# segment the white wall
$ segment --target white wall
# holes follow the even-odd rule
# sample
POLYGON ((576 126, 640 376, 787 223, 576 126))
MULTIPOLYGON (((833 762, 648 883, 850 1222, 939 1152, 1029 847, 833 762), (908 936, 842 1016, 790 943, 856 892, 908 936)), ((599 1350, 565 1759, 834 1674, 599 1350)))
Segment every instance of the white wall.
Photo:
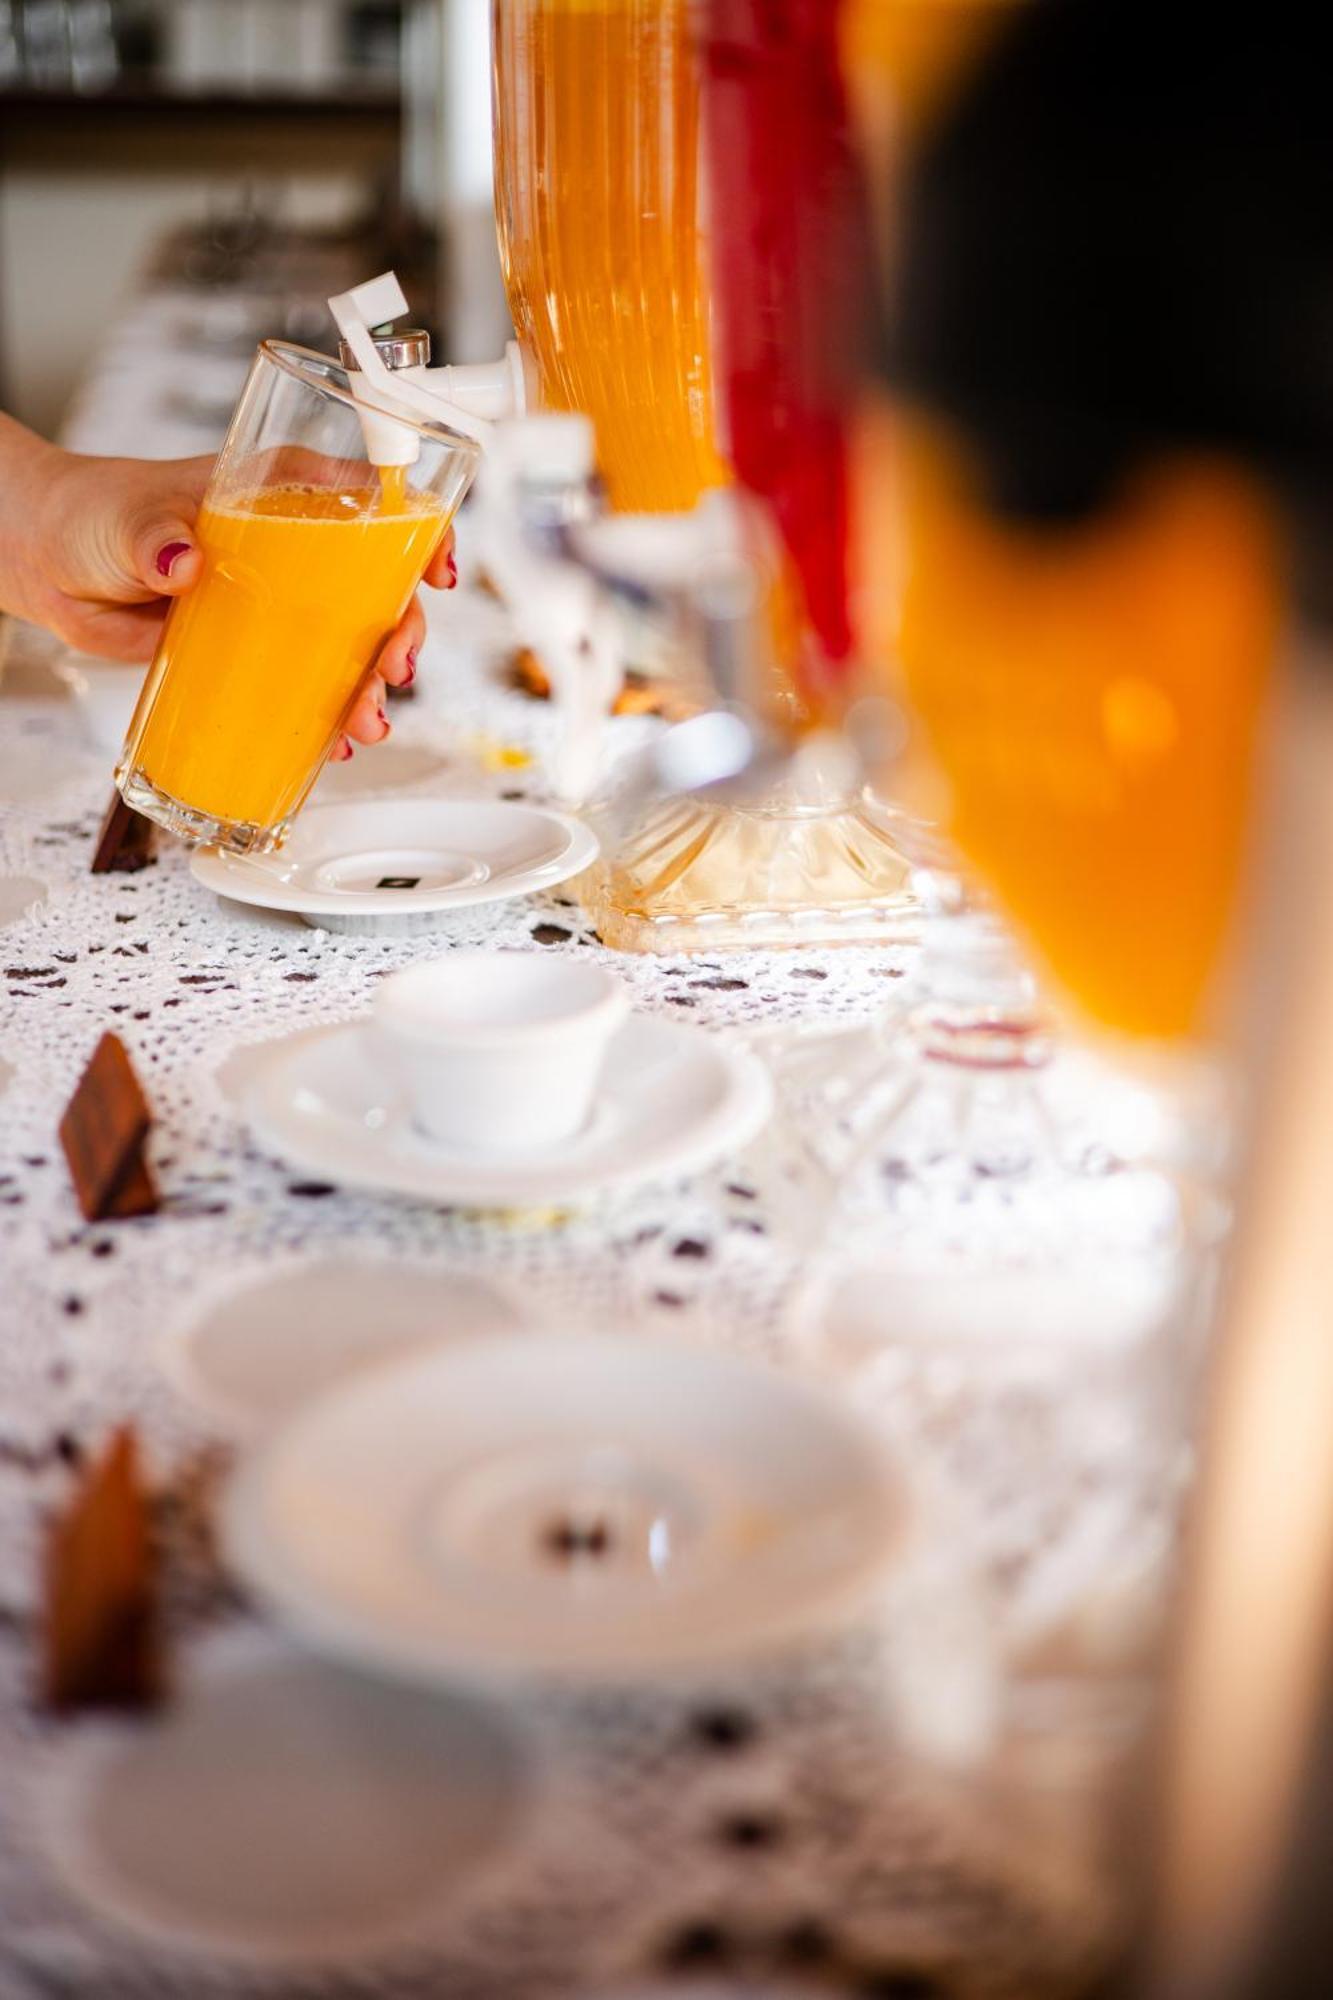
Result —
POLYGON ((396 162, 396 130, 331 120, 309 128, 257 122, 192 130, 187 121, 137 131, 91 133, 86 146, 66 137, 5 148, 0 161, 0 381, 11 412, 47 434, 53 431, 103 328, 119 301, 141 278, 145 263, 166 231, 236 205, 246 184, 276 199, 279 220, 320 224, 341 221, 362 209, 374 172, 396 162))
MULTIPOLYGON (((48 435, 58 427, 62 409, 96 344, 97 334, 127 289, 135 283, 156 242, 171 228, 236 201, 237 183, 233 175, 188 174, 175 178, 129 173, 94 178, 81 174, 9 173, 0 178, 0 322, 6 391, 15 415, 48 435)), ((314 220, 338 218, 355 208, 359 186, 337 175, 283 181, 283 214, 314 220)))

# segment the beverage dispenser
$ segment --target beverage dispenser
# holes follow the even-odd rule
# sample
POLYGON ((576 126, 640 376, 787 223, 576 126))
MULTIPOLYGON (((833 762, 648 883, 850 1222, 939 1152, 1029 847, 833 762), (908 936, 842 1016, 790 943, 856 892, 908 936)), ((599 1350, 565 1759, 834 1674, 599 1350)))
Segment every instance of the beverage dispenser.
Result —
MULTIPOLYGON (((802 166, 737 120, 767 112, 743 92, 739 107, 711 103, 707 45, 713 24, 688 0, 495 0, 496 213, 511 313, 544 406, 589 415, 611 518, 580 545, 593 565, 647 596, 676 631, 699 631, 699 592, 710 596, 711 645, 747 659, 746 703, 805 752, 744 802, 650 798, 633 825, 619 822, 586 891, 601 936, 621 949, 669 951, 897 938, 914 922, 915 904, 894 814, 868 794, 844 746, 818 734, 851 683, 837 438, 797 388, 830 259, 818 251, 818 231, 860 198, 853 171, 831 204, 788 231, 771 254, 789 265, 763 272, 756 261, 756 229, 785 202, 802 198, 802 166), (815 255, 799 272, 813 316, 797 327, 782 325, 782 296, 797 260, 815 255), (743 156, 744 186, 711 188, 733 140, 743 156), (694 512, 698 532, 680 535, 666 518, 694 512), (754 475, 764 452, 779 471, 768 485, 754 475), (715 585, 724 559, 730 573, 723 612, 715 585), (770 146, 781 178, 762 180, 770 146), (722 640, 719 618, 738 628, 722 640)), ((837 97, 816 100, 803 163, 846 136, 837 97)), ((795 80, 800 52, 781 57, 795 80)))

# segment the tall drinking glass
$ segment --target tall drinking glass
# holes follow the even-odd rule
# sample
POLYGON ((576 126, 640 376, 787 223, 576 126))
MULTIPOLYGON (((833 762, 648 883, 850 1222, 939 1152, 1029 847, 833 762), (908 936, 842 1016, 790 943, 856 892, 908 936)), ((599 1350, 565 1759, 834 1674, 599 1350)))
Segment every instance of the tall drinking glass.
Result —
POLYGON ((370 462, 358 404, 343 368, 322 355, 279 342, 262 343, 201 506, 196 531, 205 566, 195 587, 172 605, 115 776, 127 804, 177 834, 239 853, 262 853, 279 845, 321 769, 378 649, 400 619, 476 470, 477 446, 440 425, 396 416, 403 464, 382 468, 370 462))

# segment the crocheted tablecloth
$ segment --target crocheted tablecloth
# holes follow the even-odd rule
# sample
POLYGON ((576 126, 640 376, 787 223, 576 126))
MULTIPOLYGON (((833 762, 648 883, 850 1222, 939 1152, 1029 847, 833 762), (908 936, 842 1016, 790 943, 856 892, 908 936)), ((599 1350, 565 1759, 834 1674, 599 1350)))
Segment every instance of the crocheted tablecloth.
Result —
MULTIPOLYGON (((850 1254, 848 1235, 792 1230, 781 1130, 692 1183, 646 1187, 567 1215, 486 1217, 337 1187, 293 1170, 250 1139, 237 1099, 244 1050, 283 1033, 360 1013, 382 974, 458 943, 610 957, 565 893, 451 914, 435 936, 346 936, 219 900, 192 880, 185 851, 165 841, 145 871, 94 877, 87 866, 111 780, 77 703, 20 661, 0 700, 0 1998, 239 1994, 555 1996, 693 1979, 753 1981, 750 1989, 1023 1997, 1072 1992, 1114 1932, 1116 1871, 1107 1828, 1152 1690, 1132 1611, 1156 1600, 1178 1473, 1178 1356, 1161 1335, 1065 1332, 1033 1347, 1000 1332, 984 1354, 914 1339, 855 1362, 811 1331, 850 1254), (464 1278, 500 1282, 541 1325, 691 1338, 834 1379, 888 1425, 934 1484, 934 1575, 912 1635, 856 1628, 788 1661, 662 1689, 533 1690, 488 1706, 527 1774, 485 1870, 447 1869, 427 1920, 364 1944, 266 1956, 88 1887, 89 1800, 106 1757, 166 1722, 50 1721, 33 1702, 42 1528, 88 1455, 124 1419, 138 1427, 157 1499, 173 1685, 186 1714, 219 1699, 230 1674, 335 1676, 248 1607, 219 1566, 210 1534, 217 1486, 241 1440, 235 1426, 194 1400, 168 1357, 187 1328, 247 1293, 351 1266, 456 1294, 464 1278), (80 1221, 56 1135, 59 1114, 100 1033, 113 1027, 131 1051, 156 1114, 151 1154, 164 1199, 158 1216, 102 1226, 80 1221)), ((942 1122, 937 1144, 869 1162, 855 1241, 931 1285, 1035 1266, 1076 1278, 1089 1258, 1156 1283, 1179 1239, 1169 1193, 1091 1141, 1080 1162, 947 1174, 958 1135, 942 1122)), ((539 791, 541 767, 492 769, 496 744, 541 750, 550 716, 499 686, 482 643, 493 607, 435 604, 417 701, 396 706, 393 741, 326 775, 320 794, 539 791)), ((616 960, 637 1006, 731 1034, 870 1021, 918 977, 915 949, 616 960)), ((81 402, 73 440, 96 450, 121 447, 115 374, 81 402)), ((111 357, 124 375, 149 336, 131 327, 111 357)))

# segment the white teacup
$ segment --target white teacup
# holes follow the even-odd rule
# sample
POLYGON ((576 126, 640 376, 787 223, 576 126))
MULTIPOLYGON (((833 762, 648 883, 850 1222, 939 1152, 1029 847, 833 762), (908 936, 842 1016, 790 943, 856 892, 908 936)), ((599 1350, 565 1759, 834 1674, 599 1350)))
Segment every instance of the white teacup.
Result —
POLYGON ((374 998, 373 1022, 376 1050, 405 1091, 416 1127, 439 1143, 465 1153, 520 1153, 552 1147, 574 1136, 587 1123, 610 1040, 629 1012, 628 995, 614 975, 570 956, 462 949, 384 979, 374 998))

